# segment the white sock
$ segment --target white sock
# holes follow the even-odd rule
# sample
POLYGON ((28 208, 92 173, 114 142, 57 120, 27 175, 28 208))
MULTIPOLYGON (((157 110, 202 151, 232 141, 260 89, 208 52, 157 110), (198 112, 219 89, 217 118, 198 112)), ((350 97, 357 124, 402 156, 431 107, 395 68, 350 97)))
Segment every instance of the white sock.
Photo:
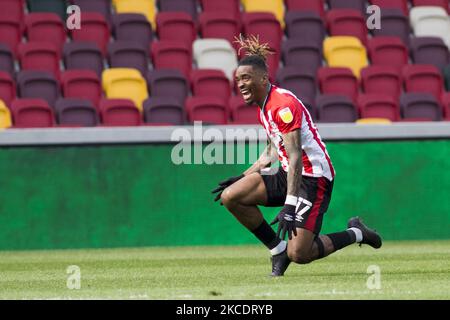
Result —
POLYGON ((276 246, 276 247, 270 250, 271 255, 276 255, 285 251, 287 246, 287 242, 283 240, 276 246))
POLYGON ((353 227, 346 230, 350 230, 354 232, 356 237, 356 242, 358 243, 362 241, 363 239, 362 233, 360 229, 353 227))

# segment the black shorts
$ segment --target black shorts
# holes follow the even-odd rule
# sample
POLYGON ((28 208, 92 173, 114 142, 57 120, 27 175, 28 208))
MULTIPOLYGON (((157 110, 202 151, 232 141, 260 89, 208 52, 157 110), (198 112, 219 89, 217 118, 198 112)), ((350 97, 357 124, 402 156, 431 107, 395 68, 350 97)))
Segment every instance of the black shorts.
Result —
MULTIPOLYGON (((330 202, 333 186, 333 182, 324 177, 315 178, 317 177, 302 176, 301 192, 300 196, 312 203, 311 208, 306 211, 302 216, 303 220, 300 222, 296 220, 296 227, 307 229, 315 234, 319 234, 322 224, 323 216, 327 210, 330 202)), ((284 205, 287 193, 287 173, 281 168, 272 168, 269 170, 265 170, 261 173, 267 192, 267 200, 266 207, 280 207, 284 205)))

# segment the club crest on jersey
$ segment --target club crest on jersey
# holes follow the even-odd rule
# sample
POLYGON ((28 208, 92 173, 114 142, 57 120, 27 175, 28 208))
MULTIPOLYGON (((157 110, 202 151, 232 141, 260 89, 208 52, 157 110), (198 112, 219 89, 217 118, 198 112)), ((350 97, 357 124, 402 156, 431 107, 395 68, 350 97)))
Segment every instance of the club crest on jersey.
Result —
POLYGON ((293 115, 289 107, 286 107, 279 111, 279 115, 283 122, 289 124, 287 123, 291 123, 293 120, 293 115))

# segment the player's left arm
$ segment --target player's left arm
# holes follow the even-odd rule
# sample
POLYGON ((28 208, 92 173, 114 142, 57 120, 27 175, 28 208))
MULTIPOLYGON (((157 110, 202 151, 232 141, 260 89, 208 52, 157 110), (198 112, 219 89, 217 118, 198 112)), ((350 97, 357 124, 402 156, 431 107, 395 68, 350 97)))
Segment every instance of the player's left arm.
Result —
POLYGON ((296 130, 287 133, 283 135, 283 140, 286 151, 288 156, 289 162, 289 168, 287 176, 287 195, 290 195, 299 198, 300 194, 302 178, 302 170, 303 166, 302 157, 301 129, 294 129, 296 130))

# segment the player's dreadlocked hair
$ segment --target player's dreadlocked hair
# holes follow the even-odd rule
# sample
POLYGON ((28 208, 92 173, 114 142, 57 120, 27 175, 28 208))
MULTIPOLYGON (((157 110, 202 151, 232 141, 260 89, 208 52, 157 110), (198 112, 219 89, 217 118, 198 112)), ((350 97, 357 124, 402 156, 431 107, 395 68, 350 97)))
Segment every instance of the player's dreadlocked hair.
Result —
POLYGON ((241 50, 244 49, 246 50, 246 57, 240 60, 238 64, 239 66, 248 65, 255 67, 267 73, 268 69, 266 62, 267 57, 269 54, 273 54, 273 50, 269 46, 267 43, 259 43, 259 36, 250 35, 248 38, 244 38, 240 33, 239 37, 235 37, 236 41, 240 46, 238 53, 239 56, 241 50))

